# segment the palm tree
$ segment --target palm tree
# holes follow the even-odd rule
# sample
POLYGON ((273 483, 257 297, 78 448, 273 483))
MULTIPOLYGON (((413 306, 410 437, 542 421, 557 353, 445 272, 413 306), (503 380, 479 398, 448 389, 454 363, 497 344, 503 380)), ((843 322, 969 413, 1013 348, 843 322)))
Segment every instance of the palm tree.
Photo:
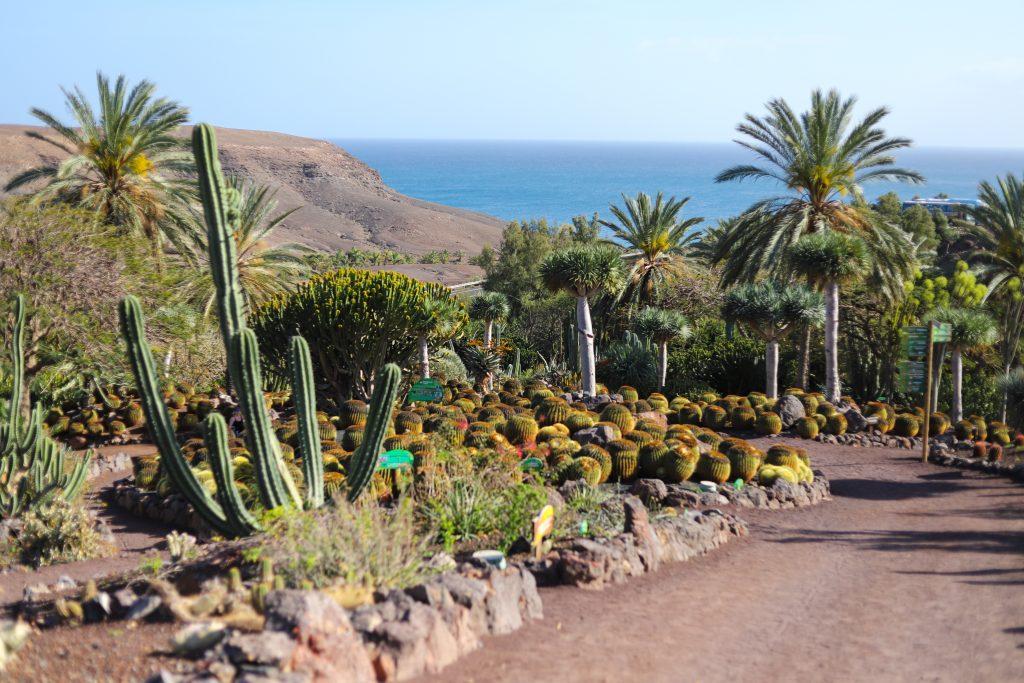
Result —
POLYGON ((962 352, 976 350, 993 345, 996 339, 996 324, 990 315, 982 310, 965 308, 940 308, 930 313, 928 319, 949 324, 951 333, 949 345, 951 352, 950 366, 953 395, 950 416, 954 423, 963 418, 962 386, 962 352))
POLYGON ((838 365, 839 288, 863 276, 868 264, 868 248, 860 238, 841 232, 828 230, 805 235, 789 248, 787 255, 787 266, 824 292, 825 302, 825 343, 826 377, 825 395, 828 401, 835 403, 841 398, 841 386, 838 365))
POLYGON ((659 390, 663 390, 666 384, 668 360, 668 342, 678 338, 683 338, 689 335, 690 329, 686 317, 678 311, 650 307, 646 307, 639 313, 634 321, 634 326, 638 334, 646 337, 658 345, 659 353, 659 390))
POLYGON ((793 331, 802 325, 811 326, 820 322, 823 316, 823 300, 821 294, 801 285, 789 285, 774 281, 765 281, 757 283, 750 283, 736 287, 727 293, 722 309, 725 319, 741 324, 765 341, 766 393, 769 398, 778 398, 778 377, 779 343, 793 331))
POLYGON ((467 317, 465 308, 461 301, 448 297, 431 297, 427 299, 424 311, 430 322, 428 332, 420 337, 421 377, 430 378, 430 341, 446 341, 453 339, 465 325, 467 317))
POLYGON ((484 321, 484 346, 489 349, 492 345, 494 323, 506 319, 511 311, 506 296, 498 292, 483 292, 472 299, 470 305, 470 316, 474 319, 484 321))
MULTIPOLYGON (((995 296, 1002 304, 1000 325, 1001 331, 1001 352, 1004 374, 1008 378, 1016 356, 1024 325, 1024 297, 1021 286, 1021 277, 1024 273, 1024 183, 1011 173, 1004 178, 997 178, 998 189, 986 180, 979 185, 980 205, 967 209, 970 222, 960 224, 976 241, 976 247, 970 258, 977 264, 979 276, 988 280, 989 296, 995 296)), ((1007 395, 1004 389, 1001 419, 1006 420, 1007 395)))
POLYGON ((722 280, 724 286, 756 280, 763 272, 785 280, 785 252, 804 235, 830 229, 863 236, 871 257, 870 263, 876 284, 889 297, 898 296, 904 278, 912 268, 912 245, 906 234, 897 226, 886 223, 863 201, 846 202, 844 198, 862 199, 861 185, 876 180, 924 182, 920 173, 896 167, 892 152, 910 146, 910 139, 889 137, 878 125, 889 112, 884 107, 873 110, 858 123, 851 122, 855 98, 842 99, 834 89, 825 94, 818 89, 812 93, 811 109, 798 116, 783 99, 769 101, 764 118, 748 114, 736 130, 746 137, 735 142, 756 154, 765 165, 744 164, 729 168, 718 175, 715 182, 766 179, 780 183, 789 193, 757 202, 745 212, 718 239, 714 261, 723 265, 722 280))
POLYGON ((674 196, 666 200, 660 191, 652 204, 649 194, 639 193, 634 199, 622 194, 625 209, 612 205, 609 210, 615 218, 615 222, 600 220, 601 224, 610 229, 617 244, 626 248, 628 257, 634 258, 634 262, 627 278, 627 287, 621 291, 620 301, 655 303, 663 285, 668 276, 678 271, 679 265, 678 261, 698 239, 698 231, 690 230, 704 219, 698 218, 682 219, 679 214, 683 206, 689 201, 689 196, 677 201, 674 196))
POLYGON ((609 246, 587 245, 577 245, 548 254, 540 265, 540 273, 545 286, 552 291, 566 291, 577 297, 576 312, 583 394, 594 397, 596 386, 596 375, 594 349, 594 337, 588 297, 601 291, 615 292, 620 288, 623 277, 623 265, 619 250, 609 246))
MULTIPOLYGON (((309 273, 308 248, 297 244, 286 244, 271 246, 268 240, 275 229, 298 209, 296 208, 274 215, 277 204, 274 191, 267 186, 254 184, 233 176, 228 178, 228 192, 238 203, 237 219, 234 230, 238 274, 246 305, 250 310, 278 294, 288 292, 309 273)), ((176 254, 177 260, 189 268, 185 288, 186 296, 202 307, 205 315, 210 315, 216 300, 216 290, 211 273, 205 235, 196 234, 176 254)))
POLYGON ((144 79, 129 90, 125 76, 119 76, 113 86, 102 73, 97 75, 98 115, 80 88, 63 92, 75 122, 69 126, 42 109, 33 108, 30 113, 51 129, 55 139, 33 131, 27 134, 48 143, 70 156, 58 163, 50 163, 25 171, 10 180, 4 189, 11 191, 41 180, 46 183, 34 196, 35 201, 68 203, 94 211, 124 233, 145 236, 158 260, 164 240, 179 246, 199 229, 188 208, 193 195, 192 184, 179 174, 192 169, 192 159, 185 143, 171 134, 187 120, 188 110, 167 98, 154 98, 155 86, 144 79))

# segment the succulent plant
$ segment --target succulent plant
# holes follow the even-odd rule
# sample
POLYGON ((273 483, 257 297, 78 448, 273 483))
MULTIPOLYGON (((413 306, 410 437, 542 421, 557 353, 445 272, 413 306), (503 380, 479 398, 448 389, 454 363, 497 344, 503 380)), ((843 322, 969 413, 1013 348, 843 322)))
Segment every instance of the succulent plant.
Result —
POLYGON ((796 449, 790 446, 782 444, 775 444, 768 449, 764 459, 765 463, 769 465, 787 467, 796 472, 801 462, 799 455, 796 449))
POLYGON ((731 465, 731 472, 729 476, 731 479, 740 478, 746 483, 755 477, 762 463, 762 455, 756 448, 748 444, 744 445, 738 445, 730 450, 726 455, 731 465))
POLYGON ((915 414, 904 413, 896 416, 892 432, 896 435, 902 437, 913 437, 917 435, 921 427, 921 423, 919 419, 915 414))
POLYGON ((781 418, 778 414, 771 412, 767 412, 758 416, 755 425, 756 431, 760 434, 764 434, 773 435, 781 433, 783 426, 781 418))
POLYGON ((743 430, 749 430, 753 429, 757 418, 756 412, 752 408, 740 406, 731 412, 730 419, 733 428, 743 430))
POLYGON ((848 426, 847 418, 842 413, 836 412, 827 417, 827 420, 825 430, 826 433, 836 435, 841 435, 846 433, 848 426))
POLYGON ((728 423, 728 413, 727 409, 719 405, 711 405, 704 409, 702 417, 702 424, 707 427, 716 431, 725 429, 728 423))
POLYGON ((600 420, 615 423, 622 434, 627 434, 634 430, 636 422, 633 414, 628 408, 621 404, 611 403, 606 406, 602 411, 600 415, 600 420))
POLYGON ((702 480, 712 481, 717 484, 723 483, 729 480, 731 472, 731 464, 728 458, 716 451, 711 451, 700 456, 696 468, 696 476, 702 480))
POLYGON ((945 433, 950 428, 950 421, 948 416, 940 412, 935 412, 931 414, 929 421, 929 435, 932 437, 936 437, 945 433))
POLYGON ((675 414, 675 421, 681 424, 687 424, 696 425, 702 422, 703 415, 701 407, 694 403, 690 403, 679 408, 675 414))
POLYGON ((799 477, 796 471, 788 467, 766 464, 761 467, 757 474, 757 478, 759 483, 766 486, 772 485, 776 480, 781 479, 796 485, 799 481, 799 477))
POLYGON ((819 433, 819 426, 816 420, 812 417, 805 416, 797 419, 794 428, 795 432, 803 439, 814 439, 819 433))

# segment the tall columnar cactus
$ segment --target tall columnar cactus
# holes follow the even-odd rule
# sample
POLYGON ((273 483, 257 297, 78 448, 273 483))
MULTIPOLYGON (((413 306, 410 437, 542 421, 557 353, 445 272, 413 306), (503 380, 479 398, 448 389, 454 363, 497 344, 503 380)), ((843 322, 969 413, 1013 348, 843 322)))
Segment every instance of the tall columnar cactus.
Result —
MULTIPOLYGON (((251 455, 262 505, 269 509, 304 506, 298 490, 286 467, 265 406, 258 345, 254 332, 247 327, 244 293, 239 282, 234 234, 238 216, 238 196, 223 181, 213 129, 205 124, 195 127, 192 140, 205 219, 211 271, 216 288, 219 322, 228 361, 228 375, 238 396, 246 428, 246 445, 251 455)), ((151 351, 145 337, 144 322, 138 300, 129 296, 121 304, 121 325, 150 430, 172 483, 215 530, 229 536, 242 536, 259 529, 258 523, 245 507, 234 481, 226 430, 222 416, 211 412, 204 424, 204 437, 217 484, 216 501, 196 478, 176 442, 173 425, 161 397, 151 351)), ((298 440, 306 482, 305 507, 316 507, 324 503, 323 467, 317 423, 313 379, 307 343, 300 336, 292 339, 293 394, 298 414, 298 440)), ((390 364, 380 372, 363 443, 349 461, 349 499, 356 499, 371 479, 398 389, 400 370, 390 364)))
POLYGON ((66 458, 68 451, 43 432, 41 406, 36 406, 31 410, 28 422, 24 423, 22 398, 24 387, 24 343, 26 308, 24 297, 19 294, 13 302, 13 325, 11 329, 10 357, 12 372, 12 384, 7 423, 0 426, 0 518, 11 518, 30 508, 45 504, 57 497, 71 500, 78 496, 85 482, 92 456, 92 451, 81 457, 69 473, 66 458))

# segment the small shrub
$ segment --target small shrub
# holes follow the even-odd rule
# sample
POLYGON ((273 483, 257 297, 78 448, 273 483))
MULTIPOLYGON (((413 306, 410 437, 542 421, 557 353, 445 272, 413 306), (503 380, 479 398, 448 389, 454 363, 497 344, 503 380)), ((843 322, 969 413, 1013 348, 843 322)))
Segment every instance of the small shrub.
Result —
POLYGON ((298 587, 307 582, 319 588, 339 583, 373 589, 407 587, 421 582, 433 572, 427 562, 430 534, 419 532, 410 499, 404 499, 392 508, 384 508, 372 502, 352 504, 339 500, 334 505, 313 513, 290 513, 281 517, 269 531, 260 556, 270 560, 276 574, 283 577, 287 586, 298 587))
POLYGON ((57 498, 53 503, 22 515, 23 527, 17 536, 16 547, 21 563, 39 567, 52 564, 92 559, 110 554, 114 551, 113 545, 98 531, 94 517, 83 505, 70 503, 57 498))

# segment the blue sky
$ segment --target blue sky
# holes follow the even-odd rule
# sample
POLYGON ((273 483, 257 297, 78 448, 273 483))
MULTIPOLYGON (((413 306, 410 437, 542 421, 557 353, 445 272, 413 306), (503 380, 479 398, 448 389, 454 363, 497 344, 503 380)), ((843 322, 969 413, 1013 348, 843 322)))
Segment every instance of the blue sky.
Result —
POLYGON ((1024 43, 1020 38, 1024 9, 1022 1, 931 2, 671 1, 364 1, 160 0, 72 2, 11 2, 4 10, 6 29, 0 52, 4 72, 0 122, 29 123, 31 105, 64 113, 59 87, 79 84, 91 90, 96 69, 156 81, 160 92, 191 107, 194 119, 232 127, 275 130, 319 137, 656 140, 725 141, 744 112, 759 112, 767 99, 781 96, 802 107, 812 87, 833 87, 858 96, 863 106, 890 105, 889 132, 912 137, 919 145, 1024 147, 1024 43))

